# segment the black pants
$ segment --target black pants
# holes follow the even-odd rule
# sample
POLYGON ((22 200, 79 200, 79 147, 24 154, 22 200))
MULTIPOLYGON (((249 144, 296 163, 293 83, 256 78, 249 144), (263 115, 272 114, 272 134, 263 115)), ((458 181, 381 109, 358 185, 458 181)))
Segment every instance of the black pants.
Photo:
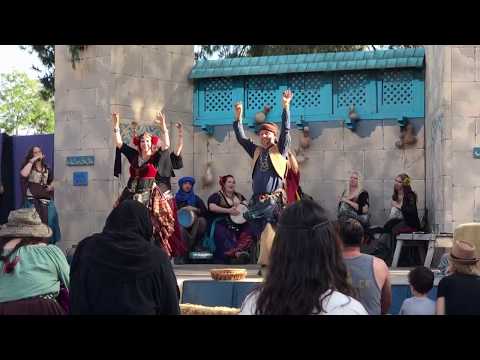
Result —
MULTIPOLYGON (((373 242, 365 252, 384 260, 388 266, 391 266, 396 245, 397 240, 394 234, 398 234, 398 230, 409 226, 402 220, 391 220, 385 224, 385 231, 378 239, 373 241, 373 242)), ((398 266, 401 267, 407 267, 419 265, 422 261, 416 249, 411 247, 404 247, 400 256, 398 266)))

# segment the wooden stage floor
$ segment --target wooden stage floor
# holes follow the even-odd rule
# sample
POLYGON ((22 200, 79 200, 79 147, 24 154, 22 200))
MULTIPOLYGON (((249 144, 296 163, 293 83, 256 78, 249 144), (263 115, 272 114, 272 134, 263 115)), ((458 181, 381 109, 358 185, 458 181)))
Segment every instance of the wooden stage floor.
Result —
MULTIPOLYGON (((217 264, 187 264, 185 265, 175 265, 173 266, 177 279, 178 284, 181 290, 182 288, 183 281, 188 280, 212 280, 210 276, 210 269, 221 268, 242 268, 247 269, 247 278, 241 281, 256 282, 261 282, 262 278, 258 274, 260 266, 255 264, 241 265, 224 265, 224 266, 217 264)), ((390 270, 390 278, 392 285, 408 285, 408 273, 412 268, 399 268, 390 270)), ((434 269, 435 277, 435 285, 437 285, 440 278, 439 271, 434 269)))

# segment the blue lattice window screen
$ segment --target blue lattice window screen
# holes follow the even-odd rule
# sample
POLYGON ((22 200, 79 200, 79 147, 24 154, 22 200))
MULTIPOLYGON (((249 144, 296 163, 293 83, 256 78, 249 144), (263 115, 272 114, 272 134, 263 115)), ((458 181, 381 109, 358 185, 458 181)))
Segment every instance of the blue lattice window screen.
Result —
POLYGON ((292 108, 303 108, 305 105, 305 76, 302 74, 294 74, 289 77, 289 87, 294 94, 291 104, 292 108))
POLYGON ((263 110, 264 106, 269 105, 273 111, 280 100, 277 96, 278 85, 275 77, 267 77, 249 77, 246 82, 247 96, 247 110, 259 111, 263 110))
POLYGON ((205 79, 205 92, 204 111, 209 112, 226 112, 231 111, 233 104, 233 93, 232 78, 214 78, 210 79, 205 79))
POLYGON ((413 76, 412 72, 390 70, 388 71, 384 71, 383 76, 382 94, 383 104, 388 105, 403 105, 412 104, 413 100, 413 86, 412 84, 413 76))
POLYGON ((365 105, 366 101, 367 74, 361 73, 348 72, 338 76, 336 84, 336 91, 338 95, 338 100, 337 107, 350 107, 351 105, 360 106, 365 105))
POLYGON ((322 79, 320 75, 316 74, 294 74, 289 77, 289 88, 294 92, 294 96, 292 100, 292 108, 312 108, 320 106, 320 91, 322 84, 322 79))
POLYGON ((309 74, 305 76, 304 107, 308 108, 315 107, 319 107, 321 102, 320 94, 320 90, 322 85, 322 80, 323 80, 321 76, 317 74, 309 74))

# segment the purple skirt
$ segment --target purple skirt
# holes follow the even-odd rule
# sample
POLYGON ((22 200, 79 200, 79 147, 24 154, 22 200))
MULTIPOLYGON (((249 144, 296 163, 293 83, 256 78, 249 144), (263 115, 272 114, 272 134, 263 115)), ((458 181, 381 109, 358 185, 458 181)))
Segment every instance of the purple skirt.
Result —
POLYGON ((37 297, 35 298, 25 299, 8 302, 0 303, 0 316, 3 315, 66 315, 65 311, 56 300, 37 297))

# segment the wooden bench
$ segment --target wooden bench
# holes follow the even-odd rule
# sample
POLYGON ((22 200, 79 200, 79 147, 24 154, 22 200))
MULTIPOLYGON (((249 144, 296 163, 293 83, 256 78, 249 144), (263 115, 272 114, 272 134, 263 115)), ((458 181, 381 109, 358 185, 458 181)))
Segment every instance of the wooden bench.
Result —
POLYGON ((404 234, 399 234, 396 238, 397 240, 392 263, 392 268, 397 268, 402 248, 404 245, 409 246, 416 246, 421 254, 420 253, 421 258, 424 258, 424 266, 430 268, 432 261, 434 253, 435 248, 436 234, 424 233, 408 233, 404 234), (423 245, 426 240, 428 243, 428 249, 426 255, 424 254, 423 249, 423 245), (408 243, 412 241, 416 242, 416 244, 408 243))

